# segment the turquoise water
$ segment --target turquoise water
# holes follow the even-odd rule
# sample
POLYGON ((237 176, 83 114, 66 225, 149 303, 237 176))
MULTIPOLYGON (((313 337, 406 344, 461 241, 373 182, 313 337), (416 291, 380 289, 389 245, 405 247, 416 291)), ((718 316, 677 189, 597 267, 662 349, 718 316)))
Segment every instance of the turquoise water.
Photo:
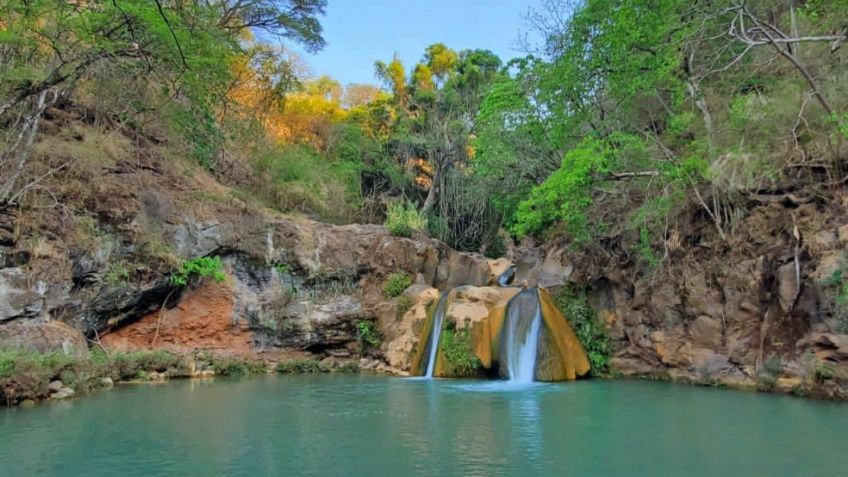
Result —
POLYGON ((185 381, 160 385, 119 386, 112 390, 75 400, 41 404, 31 408, 0 408, 0 476, 170 476, 265 475, 366 476, 447 475, 480 476, 502 475, 613 476, 848 476, 848 404, 819 402, 786 397, 657 383, 588 381, 566 384, 531 384, 513 388, 504 382, 440 380, 431 381, 363 376, 271 376, 239 380, 185 381))

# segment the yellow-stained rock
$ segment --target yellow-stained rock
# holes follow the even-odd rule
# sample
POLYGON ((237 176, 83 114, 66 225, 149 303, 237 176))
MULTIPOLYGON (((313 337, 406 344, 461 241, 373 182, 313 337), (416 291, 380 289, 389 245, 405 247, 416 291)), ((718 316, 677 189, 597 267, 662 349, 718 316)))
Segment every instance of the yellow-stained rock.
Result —
POLYGON ((439 290, 427 287, 413 286, 404 293, 413 301, 413 305, 404 315, 398 324, 394 339, 387 343, 385 355, 390 366, 413 375, 419 375, 423 372, 421 368, 426 350, 426 343, 432 327, 432 314, 440 295, 439 290))
POLYGON ((557 375, 555 380, 573 380, 590 372, 590 364, 582 345, 566 319, 555 304, 550 294, 547 290, 540 288, 539 292, 542 315, 545 329, 551 334, 562 364, 562 374, 557 375))
POLYGON ((540 381, 545 381, 549 382, 566 380, 566 371, 557 348, 556 343, 547 327, 542 327, 540 333, 536 367, 535 370, 535 378, 540 381))
MULTIPOLYGON (((519 290, 515 288, 487 287, 467 287, 458 287, 451 292, 446 317, 446 324, 452 324, 455 329, 460 330, 469 329, 472 351, 479 359, 484 369, 490 369, 497 356, 499 334, 503 325, 506 304, 519 290)), ((448 375, 440 349, 436 368, 433 373, 440 376, 448 375)))
POLYGON ((497 281, 499 277, 509 269, 513 264, 509 259, 505 258, 501 258, 497 259, 492 259, 488 260, 489 269, 490 273, 489 278, 489 285, 498 285, 497 281))
MULTIPOLYGON (((491 369, 498 366, 498 354, 505 321, 508 302, 521 290, 517 287, 478 287, 464 286, 452 290, 447 298, 445 317, 434 369, 434 377, 453 377, 457 375, 445 358, 443 346, 446 328, 456 333, 468 332, 469 336, 470 350, 479 360, 483 369, 491 369)), ((535 378, 544 381, 572 380, 589 372, 590 365, 583 348, 566 319, 560 312, 547 291, 540 289, 539 293, 543 322, 540 338, 535 378)), ((407 371, 413 375, 422 375, 427 357, 427 342, 433 331, 435 310, 440 294, 436 289, 423 287, 421 291, 410 287, 414 305, 401 320, 399 336, 387 346, 387 358, 393 367, 407 371)))

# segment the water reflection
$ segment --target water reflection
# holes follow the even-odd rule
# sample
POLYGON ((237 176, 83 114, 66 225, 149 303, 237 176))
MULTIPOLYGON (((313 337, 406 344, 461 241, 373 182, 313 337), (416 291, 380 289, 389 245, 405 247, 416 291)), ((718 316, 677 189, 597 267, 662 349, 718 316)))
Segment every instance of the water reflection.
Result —
POLYGON ((122 387, 82 399, 25 409, 0 409, 0 475, 70 475, 85 469, 85 475, 245 475, 395 476, 400 475, 606 475, 698 476, 705 475, 840 475, 848 465, 843 428, 848 425, 848 406, 786 398, 649 383, 576 382, 565 385, 500 381, 422 380, 332 376, 266 377, 252 379, 175 383, 164 386, 122 387))

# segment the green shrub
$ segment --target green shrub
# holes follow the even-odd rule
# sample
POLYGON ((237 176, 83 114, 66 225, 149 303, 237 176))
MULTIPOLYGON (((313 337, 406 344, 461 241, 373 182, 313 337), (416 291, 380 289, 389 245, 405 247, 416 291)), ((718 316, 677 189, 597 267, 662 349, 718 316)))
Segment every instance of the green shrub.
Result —
POLYGON ((757 374, 757 390, 772 392, 776 386, 777 380, 780 375, 782 368, 782 364, 780 358, 776 356, 771 356, 764 362, 762 367, 757 374))
POLYGON ((145 351, 107 354, 100 351, 93 351, 83 357, 68 356, 60 353, 41 354, 23 350, 0 350, 0 402, 11 404, 26 399, 43 399, 49 397, 48 386, 52 380, 61 380, 64 385, 73 389, 78 393, 85 393, 102 385, 102 378, 108 377, 116 381, 139 380, 148 379, 151 372, 166 373, 170 376, 188 376, 188 368, 184 358, 164 351, 145 351))
POLYGON ((842 259, 839 267, 828 277, 822 281, 822 285, 826 288, 830 297, 831 307, 833 315, 837 322, 837 331, 844 332, 848 332, 848 252, 842 259))
POLYGON ((412 277, 403 271, 396 271, 389 275, 383 285, 382 290, 385 295, 392 298, 400 296, 413 282, 412 277))
POLYGON ((357 362, 345 362, 338 367, 335 371, 339 373, 352 374, 356 374, 361 372, 360 368, 357 362))
MULTIPOLYGON (((296 212, 318 215, 322 220, 334 223, 350 222, 356 215, 362 200, 361 195, 360 178, 363 166, 359 158, 342 157, 326 157, 310 145, 287 145, 282 147, 270 146, 256 154, 254 163, 255 171, 254 178, 259 195, 269 206, 284 212, 296 212)), ((328 155, 333 156, 335 151, 329 150, 328 155)))
POLYGON ((605 326, 599 320, 584 291, 576 291, 567 286, 561 289, 554 297, 556 303, 570 324, 585 350, 591 365, 591 372, 596 375, 606 375, 609 371, 609 357, 611 349, 610 340, 605 326))
POLYGON ((501 233, 498 233, 493 236, 485 246, 484 256, 491 259, 497 259, 503 257, 507 251, 507 245, 506 241, 501 233))
POLYGON ((179 268, 171 277, 171 283, 176 286, 186 286, 189 279, 195 276, 202 277, 213 277, 217 282, 222 282, 226 279, 226 275, 223 270, 223 263, 220 257, 200 257, 182 262, 179 268))
POLYGON ((240 377, 252 374, 259 374, 264 373, 266 369, 263 363, 257 362, 236 357, 225 357, 227 358, 214 359, 212 365, 217 376, 240 377))
POLYGON ((328 367, 319 361, 308 359, 302 359, 277 363, 276 372, 287 374, 301 374, 324 373, 331 371, 328 367))
POLYGON ((103 278, 105 284, 109 286, 115 286, 121 283, 127 282, 130 278, 131 274, 127 262, 123 260, 111 262, 107 271, 103 278))
POLYGON ((382 338, 379 331, 373 322, 365 320, 359 320, 356 325, 358 340, 359 340, 361 351, 362 352, 370 348, 376 348, 380 346, 382 338))
POLYGON ((475 354, 472 345, 468 328, 456 330, 454 325, 449 325, 442 333, 441 344, 440 346, 444 357, 450 369, 451 374, 458 377, 473 376, 477 374, 482 365, 481 361, 475 354))
POLYGON ((388 204, 386 220, 384 224, 389 233, 394 236, 405 237, 411 237, 414 233, 427 229, 427 218, 421 213, 417 209, 412 203, 399 203, 388 204))
POLYGON ((105 368, 114 380, 146 380, 150 372, 165 373, 163 372, 186 374, 186 364, 180 356, 159 350, 139 351, 124 353, 114 353, 110 355, 99 352, 93 352, 90 359, 94 362, 100 364, 101 368, 105 368))

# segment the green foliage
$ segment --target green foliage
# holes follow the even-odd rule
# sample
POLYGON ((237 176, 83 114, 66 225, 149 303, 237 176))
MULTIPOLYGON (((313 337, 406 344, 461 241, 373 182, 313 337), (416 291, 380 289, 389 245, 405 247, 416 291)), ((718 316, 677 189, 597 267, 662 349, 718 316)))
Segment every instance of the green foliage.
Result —
POLYGON ((405 237, 412 237, 415 233, 427 229, 427 218, 411 203, 396 202, 388 205, 386 215, 386 220, 384 224, 389 233, 394 236, 405 237))
POLYGON ((212 365, 216 375, 228 377, 241 377, 253 374, 260 374, 266 372, 266 368, 264 364, 259 362, 237 357, 213 358, 212 365))
POLYGON ((130 278, 131 274, 126 261, 119 260, 110 263, 106 273, 103 278, 105 283, 110 286, 115 286, 119 284, 127 282, 130 278))
POLYGON ((330 371, 330 368, 325 365, 320 361, 308 359, 302 359, 300 360, 296 360, 280 362, 276 367, 276 372, 287 374, 304 374, 325 373, 330 371))
POLYGON ((449 325, 441 334, 440 348, 447 363, 450 368, 450 374, 458 377, 473 376, 477 374, 483 365, 474 352, 468 328, 458 329, 449 325))
POLYGON ((102 379, 107 377, 115 381, 123 381, 145 379, 153 372, 164 373, 170 377, 188 376, 187 364, 182 357, 162 351, 144 351, 106 354, 100 351, 93 351, 82 358, 58 353, 39 354, 29 351, 13 349, 0 350, 0 403, 13 404, 24 399, 43 399, 49 396, 48 386, 51 381, 61 380, 63 384, 75 390, 78 394, 88 392, 102 386, 102 379))
POLYGON ((356 323, 357 334, 360 345, 361 353, 371 348, 378 348, 382 342, 382 337, 374 322, 365 320, 361 320, 356 323))
POLYGON ((283 263, 278 263, 273 265, 273 267, 278 273, 281 276, 287 275, 291 273, 291 269, 290 268, 287 264, 283 263))
POLYGON ((842 258, 839 265, 828 278, 822 281, 822 285, 826 288, 831 299, 831 308, 840 332, 848 332, 848 252, 842 258))
POLYGON ((489 241, 485 247, 484 254, 487 258, 496 259, 503 257, 507 252, 507 242, 503 235, 496 233, 489 241))
POLYGON ((356 374, 360 372, 360 367, 356 362, 350 361, 339 364, 335 366, 328 365, 323 362, 313 359, 297 359, 278 363, 276 367, 276 372, 284 374, 314 374, 334 372, 345 374, 356 374))
POLYGON ((382 290, 384 295, 391 298, 400 296, 413 282, 413 280, 411 276, 405 272, 400 270, 392 273, 387 277, 383 284, 382 290))
POLYGON ((312 214, 331 222, 346 222, 355 216, 361 202, 360 185, 360 176, 363 166, 358 157, 360 148, 367 146, 356 143, 356 139, 344 134, 332 145, 326 157, 309 145, 292 145, 279 148, 270 148, 261 152, 255 157, 253 162, 260 195, 268 204, 281 211, 291 211, 312 214))
POLYGON ((190 278, 197 277, 211 277, 218 282, 222 282, 226 279, 226 275, 223 269, 223 263, 220 257, 201 257, 184 261, 176 272, 172 275, 170 280, 172 285, 179 286, 186 286, 190 278))
POLYGON ((343 363, 336 368, 335 367, 335 371, 339 373, 350 374, 357 374, 361 372, 360 366, 355 362, 350 361, 343 363))
MULTIPOLYGON (((599 181, 603 175, 609 173, 618 158, 617 147, 611 141, 597 139, 591 136, 584 139, 580 144, 565 155, 561 167, 556 171, 543 183, 532 191, 529 198, 520 204, 511 228, 512 233, 519 237, 540 234, 557 221, 561 221, 567 234, 578 244, 588 242, 599 225, 590 223, 587 213, 593 202, 593 188, 599 181)), ((633 138, 621 138, 626 141, 633 142, 633 138)))
POLYGON ((782 370, 782 364, 780 358, 777 356, 770 356, 763 364, 762 368, 758 370, 757 377, 757 389, 763 391, 769 392, 774 391, 778 379, 782 370))
POLYGON ((609 371, 609 363, 611 348, 610 339, 605 325, 601 323, 590 303, 585 291, 577 291, 566 285, 554 297, 556 303, 568 321, 584 348, 590 361, 592 373, 596 375, 606 375, 609 371))

